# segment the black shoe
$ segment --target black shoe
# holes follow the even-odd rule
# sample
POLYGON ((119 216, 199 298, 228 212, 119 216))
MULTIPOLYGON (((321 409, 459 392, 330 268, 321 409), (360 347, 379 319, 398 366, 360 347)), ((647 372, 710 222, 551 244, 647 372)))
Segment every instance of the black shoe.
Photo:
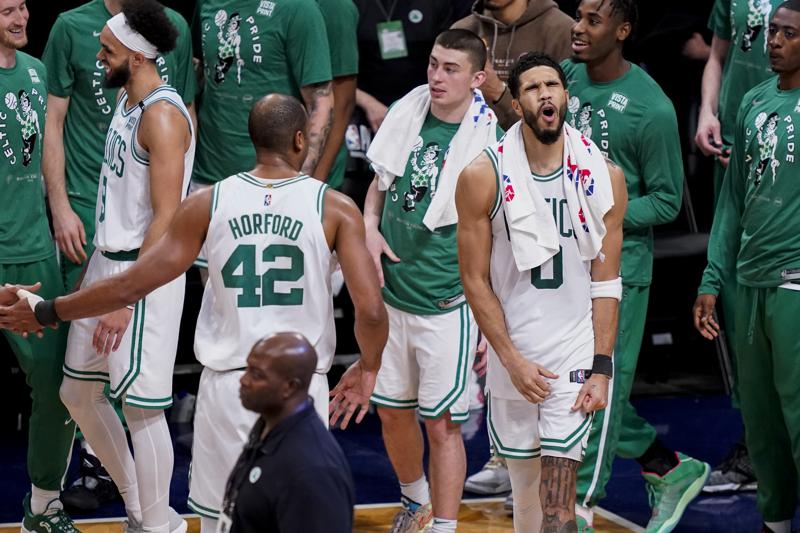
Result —
POLYGON ((753 491, 757 489, 757 482, 747 449, 743 442, 739 442, 734 447, 729 456, 725 459, 712 471, 706 484, 702 490, 706 493, 711 493, 735 491, 753 491))
POLYGON ((102 505, 113 501, 120 497, 117 488, 107 472, 101 464, 98 458, 82 450, 81 455, 81 465, 78 477, 69 488, 61 492, 61 500, 66 509, 80 511, 92 511, 97 509, 102 505))

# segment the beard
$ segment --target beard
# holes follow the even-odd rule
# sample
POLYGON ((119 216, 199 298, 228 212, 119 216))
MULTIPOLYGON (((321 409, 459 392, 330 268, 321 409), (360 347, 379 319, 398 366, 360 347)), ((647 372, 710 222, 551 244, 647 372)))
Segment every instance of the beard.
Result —
POLYGON ((28 44, 28 40, 26 31, 24 28, 21 35, 21 38, 15 39, 14 40, 13 36, 6 31, 0 31, 0 46, 10 49, 18 50, 24 47, 28 44))
POLYGON ((525 122, 531 129, 538 140, 545 145, 550 145, 556 142, 560 136, 566 116, 567 106, 565 102, 558 110, 558 122, 557 126, 550 128, 541 128, 538 123, 538 116, 533 113, 533 111, 523 108, 523 117, 525 122))
POLYGON ((119 88, 124 86, 129 80, 131 75, 129 65, 126 63, 116 69, 112 69, 105 77, 103 83, 104 87, 109 88, 119 88))

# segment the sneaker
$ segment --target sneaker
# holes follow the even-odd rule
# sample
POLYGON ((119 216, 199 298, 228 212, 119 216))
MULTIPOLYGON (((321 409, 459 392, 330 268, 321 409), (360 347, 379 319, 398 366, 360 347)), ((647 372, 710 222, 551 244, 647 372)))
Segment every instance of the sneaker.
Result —
POLYGON ((49 502, 42 514, 33 515, 30 505, 31 494, 29 492, 23 500, 24 516, 21 528, 21 533, 80 533, 69 516, 64 511, 59 500, 55 499, 49 502))
POLYGON ((654 473, 643 472, 652 513, 651 518, 646 527, 646 533, 666 533, 671 531, 676 527, 689 503, 700 493, 710 473, 710 466, 706 463, 692 458, 680 453, 675 453, 680 463, 662 477, 654 473))
POLYGON ((503 505, 505 510, 511 512, 513 515, 513 492, 510 492, 507 496, 505 500, 503 505))
POLYGON ((392 526, 389 533, 422 533, 433 521, 433 511, 430 503, 420 506, 413 512, 409 507, 404 499, 401 510, 397 513, 393 519, 392 526))
MULTIPOLYGON (((169 509, 169 523, 170 533, 186 533, 188 526, 186 520, 171 507, 169 509)), ((142 524, 129 516, 123 523, 123 533, 141 533, 143 530, 142 524)))
POLYGON ((510 478, 506 462, 501 458, 493 455, 480 471, 467 478, 465 484, 465 490, 478 494, 489 495, 500 494, 505 493, 511 490, 511 485, 510 478))
POLYGON ((584 518, 576 514, 577 533, 595 533, 593 526, 588 524, 585 518, 584 518))
POLYGON ((746 446, 741 442, 735 445, 728 457, 721 462, 711 473, 708 481, 703 488, 703 492, 712 493, 735 491, 757 491, 757 482, 746 446))
POLYGON ((78 477, 69 488, 61 492, 61 501, 67 509, 79 511, 92 511, 107 503, 114 501, 120 497, 117 488, 107 472, 97 457, 81 449, 81 464, 78 477))

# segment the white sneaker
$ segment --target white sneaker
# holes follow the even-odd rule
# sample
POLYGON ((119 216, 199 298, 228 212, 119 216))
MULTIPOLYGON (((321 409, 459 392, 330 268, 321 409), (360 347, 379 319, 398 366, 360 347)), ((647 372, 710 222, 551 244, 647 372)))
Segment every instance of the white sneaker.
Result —
POLYGON ((465 485, 466 490, 479 494, 489 495, 505 493, 511 490, 511 484, 508 469, 504 460, 493 455, 480 471, 467 478, 465 485))

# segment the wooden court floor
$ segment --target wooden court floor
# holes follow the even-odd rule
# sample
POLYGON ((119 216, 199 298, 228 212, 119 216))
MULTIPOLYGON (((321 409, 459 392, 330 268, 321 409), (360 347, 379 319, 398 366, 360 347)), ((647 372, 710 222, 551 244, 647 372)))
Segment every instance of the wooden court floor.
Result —
MULTIPOLYGON (((513 525, 509 514, 503 510, 503 502, 493 501, 474 503, 464 503, 461 507, 458 528, 459 533, 502 533, 513 532, 513 525)), ((397 506, 370 506, 356 509, 354 533, 386 533, 391 525, 392 518, 397 511, 397 506)), ((610 516, 611 519, 595 515, 595 530, 599 533, 628 533, 632 531, 642 531, 639 528, 626 527, 623 521, 610 516)), ((99 522, 85 523, 81 522, 76 525, 84 533, 117 533, 122 531, 120 522, 99 522)), ((200 533, 199 518, 186 518, 189 524, 188 533, 200 533)), ((19 533, 19 527, 0 527, 0 533, 19 533)))

